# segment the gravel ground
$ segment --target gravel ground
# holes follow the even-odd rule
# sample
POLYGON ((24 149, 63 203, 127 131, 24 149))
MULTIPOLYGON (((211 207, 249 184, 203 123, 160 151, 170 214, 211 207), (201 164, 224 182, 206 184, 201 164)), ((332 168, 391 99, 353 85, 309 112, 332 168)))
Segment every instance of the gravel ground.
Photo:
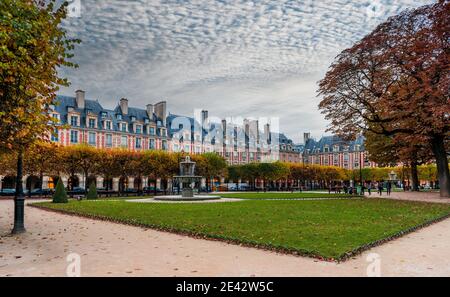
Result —
POLYGON ((81 276, 367 276, 368 265, 375 263, 368 261, 372 253, 379 254, 381 276, 450 276, 450 219, 446 220, 370 250, 345 262, 339 264, 239 246, 215 241, 196 239, 179 235, 142 228, 60 214, 29 207, 26 208, 26 221, 27 233, 17 236, 9 236, 13 214, 13 200, 0 201, 0 239, 0 276, 65 276, 68 264, 67 257, 70 253, 77 253, 81 258, 81 276))

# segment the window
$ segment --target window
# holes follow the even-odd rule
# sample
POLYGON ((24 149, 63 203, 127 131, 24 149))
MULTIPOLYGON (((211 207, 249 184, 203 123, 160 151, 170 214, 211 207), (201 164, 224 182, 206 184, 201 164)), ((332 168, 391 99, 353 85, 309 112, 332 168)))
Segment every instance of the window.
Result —
POLYGON ((140 138, 136 138, 135 148, 138 149, 142 148, 142 139, 140 138))
POLYGON ((71 116, 71 126, 78 126, 78 116, 71 116))
POLYGON ((88 143, 91 145, 95 145, 96 143, 96 133, 94 132, 89 132, 88 137, 88 143))
POLYGON ((154 127, 150 127, 150 135, 155 135, 155 128, 154 127))
POLYGON ((150 144, 149 145, 150 149, 155 149, 155 139, 150 139, 150 144))
POLYGON ((126 135, 123 135, 121 138, 121 146, 124 147, 128 147, 128 139, 126 135))
POLYGON ((51 141, 56 142, 60 141, 59 140, 59 133, 57 129, 55 129, 51 135, 51 141))
POLYGON ((137 134, 141 134, 142 132, 142 125, 136 125, 136 132, 137 134))
POLYGON ((164 129, 160 129, 160 135, 164 137, 168 135, 166 135, 166 130, 164 129))
POLYGON ((59 121, 59 114, 52 114, 52 117, 56 123, 57 122, 59 121))
POLYGON ((78 143, 78 131, 71 130, 70 135, 70 139, 71 143, 78 143))
POLYGON ((89 119, 89 128, 94 129, 96 126, 96 120, 94 119, 89 119))
POLYGON ((105 126, 105 127, 107 130, 111 130, 111 121, 106 121, 105 126))
POLYGON ((106 147, 112 147, 112 134, 106 134, 106 147))
POLYGON ((121 131, 123 132, 127 132, 127 124, 126 123, 122 123, 121 126, 121 131))
POLYGON ((117 114, 116 117, 118 120, 122 120, 122 115, 121 114, 117 114))
POLYGON ((167 142, 168 141, 164 140, 162 142, 162 148, 163 150, 167 150, 167 142))

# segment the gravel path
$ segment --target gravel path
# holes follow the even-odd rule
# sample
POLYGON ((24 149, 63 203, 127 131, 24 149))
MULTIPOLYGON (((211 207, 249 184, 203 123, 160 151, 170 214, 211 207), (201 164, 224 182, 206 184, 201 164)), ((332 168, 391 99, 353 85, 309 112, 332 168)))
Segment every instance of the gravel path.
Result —
POLYGON ((395 199, 413 201, 418 201, 438 203, 450 203, 450 198, 441 198, 438 192, 392 192, 389 197, 384 190, 381 196, 376 193, 376 191, 372 191, 370 197, 366 191, 365 195, 366 197, 373 198, 378 198, 395 199))
MULTIPOLYGON (((81 258, 81 276, 88 276, 322 276, 365 276, 368 264, 367 257, 370 253, 380 254, 382 276, 450 276, 450 220, 446 220, 370 250, 355 258, 340 264, 255 249, 213 241, 196 239, 184 236, 142 228, 60 214, 26 207, 26 221, 27 233, 16 237, 8 235, 0 237, 0 276, 65 276, 68 263, 65 258, 71 253, 77 253, 81 258)), ((0 201, 0 235, 9 234, 13 213, 13 201, 0 201)))

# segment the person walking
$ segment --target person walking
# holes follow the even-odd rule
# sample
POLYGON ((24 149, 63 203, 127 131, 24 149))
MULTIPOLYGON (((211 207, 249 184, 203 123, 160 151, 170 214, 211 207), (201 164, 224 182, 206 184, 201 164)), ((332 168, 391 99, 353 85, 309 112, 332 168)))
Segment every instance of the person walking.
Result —
POLYGON ((371 195, 371 193, 372 183, 369 183, 368 186, 368 188, 367 188, 369 196, 371 195))
POLYGON ((390 196, 391 192, 391 190, 392 186, 390 182, 387 182, 386 187, 387 191, 387 195, 390 196))
POLYGON ((383 190, 383 186, 382 182, 378 182, 378 193, 381 197, 382 195, 383 190))

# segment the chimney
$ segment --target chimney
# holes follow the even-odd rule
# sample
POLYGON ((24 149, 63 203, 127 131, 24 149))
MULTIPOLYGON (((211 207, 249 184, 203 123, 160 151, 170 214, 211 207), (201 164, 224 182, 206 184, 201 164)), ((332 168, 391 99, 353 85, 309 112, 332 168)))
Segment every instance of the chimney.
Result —
POLYGON ((157 120, 160 120, 163 126, 166 126, 166 105, 167 107, 166 101, 161 101, 154 106, 154 113, 156 114, 157 120))
POLYGON ((146 106, 147 114, 151 122, 154 118, 153 114, 154 116, 155 109, 153 104, 147 104, 146 106))
POLYGON ((271 137, 270 128, 270 124, 268 123, 264 125, 264 132, 265 140, 266 144, 270 144, 271 137))
POLYGON ((207 110, 203 110, 201 111, 202 123, 202 127, 206 129, 210 128, 209 127, 208 122, 208 112, 207 110))
POLYGON ((78 90, 74 93, 76 93, 76 102, 77 108, 82 109, 86 108, 85 107, 85 91, 81 90, 78 90))
POLYGON ((120 104, 121 111, 123 115, 127 115, 128 113, 128 99, 124 98, 122 98, 121 97, 119 105, 120 104))
POLYGON ((308 132, 309 133, 304 133, 304 143, 305 145, 310 138, 310 133, 308 132))

